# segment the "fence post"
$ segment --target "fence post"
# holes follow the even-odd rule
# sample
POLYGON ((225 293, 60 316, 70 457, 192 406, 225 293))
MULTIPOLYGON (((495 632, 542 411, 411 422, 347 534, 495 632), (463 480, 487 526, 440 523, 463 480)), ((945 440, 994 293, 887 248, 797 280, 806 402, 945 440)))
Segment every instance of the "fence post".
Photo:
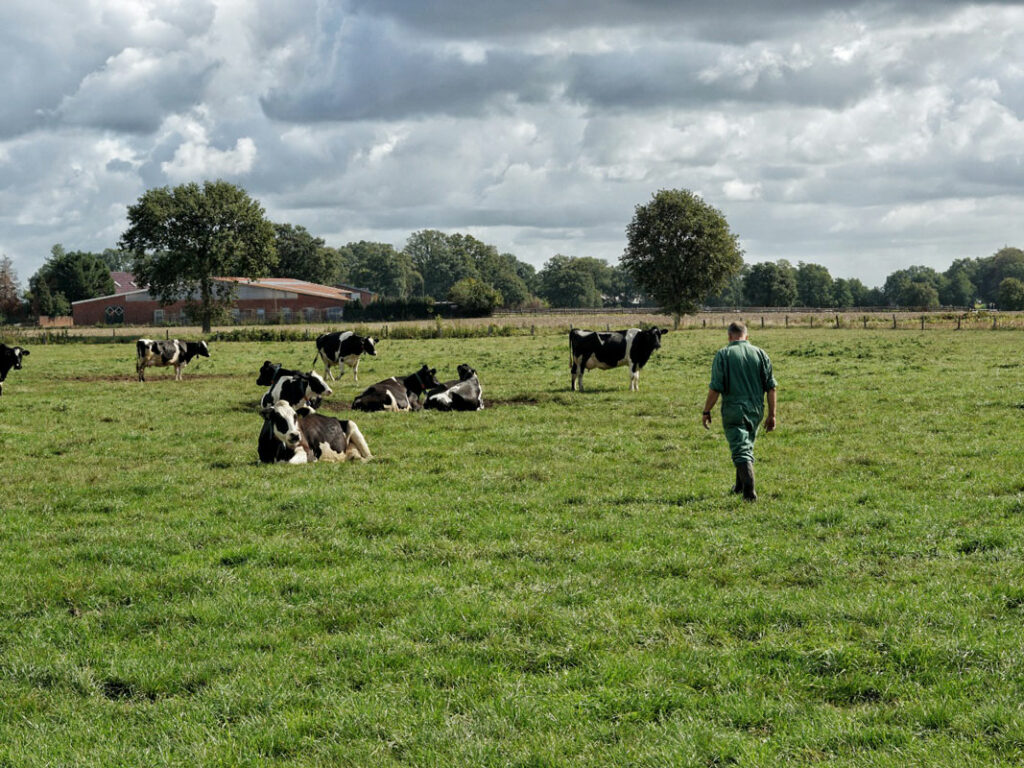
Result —
POLYGON ((992 329, 996 331, 997 327, 998 317, 997 316, 993 316, 993 324, 992 329))
POLYGON ((761 316, 760 321, 761 319, 761 328, 763 329, 765 326, 764 316, 761 316))
POLYGON ((896 329, 897 327, 896 316, 894 313, 892 316, 893 325, 893 329, 896 329))
POLYGON ((707 323, 707 319, 703 317, 702 322, 702 328, 706 328, 707 323))
POLYGON ((920 318, 921 328, 922 332, 924 330, 925 326, 925 316, 922 315, 920 318))
POLYGON ((957 330, 960 330, 961 328, 961 323, 962 317, 960 316, 958 316, 957 321, 957 330))
POLYGON ((785 315, 785 327, 788 328, 788 319, 789 321, 788 315, 785 315))
POLYGON ((814 318, 813 314, 811 315, 810 316, 810 328, 813 328, 814 326, 814 318))
POLYGON ((867 328, 867 324, 868 320, 867 316, 863 316, 862 318, 863 324, 864 329, 866 330, 867 328))
POLYGON ((835 317, 836 329, 840 328, 841 323, 839 314, 837 313, 835 317))

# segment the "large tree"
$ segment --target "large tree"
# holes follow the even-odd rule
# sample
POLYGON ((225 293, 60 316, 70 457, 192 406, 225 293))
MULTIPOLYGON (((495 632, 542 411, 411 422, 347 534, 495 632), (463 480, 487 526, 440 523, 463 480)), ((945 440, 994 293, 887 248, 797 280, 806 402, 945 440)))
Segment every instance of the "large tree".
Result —
POLYGON ((722 213, 688 190, 662 190, 654 194, 649 204, 636 206, 634 217, 627 228, 627 246, 620 263, 630 272, 637 284, 665 310, 674 314, 677 320, 681 315, 695 312, 709 296, 720 292, 743 265, 742 252, 722 213))
POLYGON ((799 262, 796 272, 797 302, 801 306, 819 308, 833 306, 833 280, 826 267, 818 264, 799 262))
POLYGON ((273 272, 274 276, 298 279, 320 284, 333 284, 338 277, 339 267, 338 251, 327 247, 323 238, 315 237, 303 227, 289 224, 274 224, 275 244, 278 260, 273 272))
POLYGON ((202 187, 194 183, 148 190, 128 211, 129 228, 122 235, 119 245, 136 253, 133 269, 138 282, 149 285, 150 293, 165 305, 184 299, 188 301, 190 314, 201 321, 204 333, 208 333, 213 320, 222 316, 234 295, 233 285, 215 282, 213 277, 228 276, 254 278, 265 276, 277 262, 274 227, 266 218, 263 207, 239 187, 221 180, 204 182, 202 187))
POLYGON ((106 263, 99 254, 80 251, 65 251, 62 245, 57 244, 52 247, 50 256, 43 265, 29 280, 29 300, 34 312, 41 315, 62 315, 70 313, 70 303, 76 301, 115 293, 115 286, 106 263))
POLYGON ((577 308, 598 307, 602 306, 602 294, 595 282, 593 265, 583 259, 557 254, 547 261, 537 275, 538 293, 554 307, 564 307, 577 308))
POLYGON ((999 286, 998 295, 998 307, 1003 310, 1009 310, 1013 311, 1024 310, 1024 282, 1014 277, 1008 277, 1003 279, 999 286))
POLYGON ((796 271, 788 261, 780 260, 776 262, 764 262, 751 265, 744 281, 744 299, 749 306, 772 307, 788 307, 793 305, 797 296, 796 271))
POLYGON ((460 235, 449 236, 437 230, 423 230, 414 233, 410 236, 403 251, 411 261, 413 267, 422 277, 424 295, 437 299, 444 298, 455 283, 467 277, 480 278, 474 257, 477 247, 484 245, 472 237, 460 235))
POLYGON ((349 243, 340 250, 339 257, 345 265, 346 274, 345 281, 353 286, 369 289, 383 298, 405 300, 422 293, 423 278, 415 269, 410 258, 404 253, 396 251, 391 244, 363 241, 349 243))

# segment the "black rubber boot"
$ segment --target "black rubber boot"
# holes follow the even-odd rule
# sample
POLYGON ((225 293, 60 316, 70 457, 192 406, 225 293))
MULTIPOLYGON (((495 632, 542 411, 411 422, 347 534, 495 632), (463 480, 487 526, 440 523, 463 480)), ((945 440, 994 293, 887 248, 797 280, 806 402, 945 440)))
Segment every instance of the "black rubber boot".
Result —
POLYGON ((735 486, 731 489, 731 493, 736 494, 743 493, 743 476, 741 472, 740 466, 736 465, 736 471, 735 486))
POLYGON ((757 496, 755 490, 755 484, 753 463, 746 463, 739 466, 738 469, 742 475, 743 498, 748 501, 757 501, 757 496))

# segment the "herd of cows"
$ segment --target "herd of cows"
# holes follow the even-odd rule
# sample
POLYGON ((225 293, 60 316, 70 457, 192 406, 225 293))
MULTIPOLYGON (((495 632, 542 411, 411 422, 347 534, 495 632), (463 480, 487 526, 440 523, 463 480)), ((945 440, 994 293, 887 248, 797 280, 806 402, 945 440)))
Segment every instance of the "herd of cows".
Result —
MULTIPOLYGON (((373 457, 364 437, 354 421, 327 417, 315 412, 323 397, 333 394, 329 384, 313 368, 308 372, 284 368, 283 364, 265 360, 255 383, 268 387, 260 402, 260 412, 264 420, 256 452, 262 462, 299 464, 321 461, 365 460, 373 457)), ((482 389, 475 369, 463 363, 457 367, 458 379, 442 382, 437 379, 436 370, 425 365, 407 376, 394 376, 369 386, 352 401, 352 409, 366 412, 432 409, 443 411, 474 411, 483 409, 482 389)), ((571 389, 582 391, 585 370, 615 368, 626 364, 630 369, 630 391, 638 390, 639 371, 645 365, 667 331, 656 327, 645 330, 636 328, 613 332, 571 330, 569 334, 571 365, 571 389)), ((155 340, 142 338, 136 342, 136 369, 139 382, 145 381, 145 368, 174 366, 174 380, 181 380, 183 367, 196 358, 211 356, 206 341, 155 340)), ((349 366, 357 383, 360 356, 376 354, 377 340, 346 331, 323 334, 317 338, 314 362, 323 361, 326 375, 335 380, 331 367, 338 367, 340 377, 349 366)), ((8 371, 20 369, 28 350, 0 343, 0 396, 8 371)))

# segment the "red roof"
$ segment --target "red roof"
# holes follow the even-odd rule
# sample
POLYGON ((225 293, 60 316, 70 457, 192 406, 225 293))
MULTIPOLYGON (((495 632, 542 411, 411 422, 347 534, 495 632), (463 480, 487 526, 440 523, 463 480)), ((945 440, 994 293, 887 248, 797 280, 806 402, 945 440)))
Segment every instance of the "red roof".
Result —
POLYGON ((133 273, 122 271, 111 271, 110 275, 115 285, 115 295, 117 295, 133 291, 146 288, 146 285, 137 285, 133 273))

